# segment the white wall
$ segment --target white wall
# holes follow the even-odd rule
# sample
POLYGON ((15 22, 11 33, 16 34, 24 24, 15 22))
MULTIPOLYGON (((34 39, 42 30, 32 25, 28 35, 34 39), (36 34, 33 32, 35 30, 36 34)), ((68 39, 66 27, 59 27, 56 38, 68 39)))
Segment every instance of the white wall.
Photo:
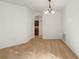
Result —
POLYGON ((33 36, 33 31, 32 33, 33 29, 32 30, 33 24, 32 26, 33 22, 32 18, 33 20, 32 12, 27 8, 21 6, 15 5, 8 3, 4 2, 0 2, 0 48, 3 48, 18 44, 20 44, 26 42, 32 38, 33 36))
POLYGON ((64 33, 66 36, 66 37, 65 41, 68 45, 77 55, 78 57, 79 55, 79 0, 72 0, 70 4, 65 8, 64 13, 64 33))
POLYGON ((43 23, 42 21, 43 27, 42 26, 43 29, 43 38, 46 39, 61 39, 62 37, 62 15, 61 11, 55 11, 57 12, 53 15, 45 15, 44 13, 43 18, 43 23))
POLYGON ((42 30, 43 32, 42 27, 42 16, 40 16, 39 19, 39 34, 41 37, 42 34, 42 30))

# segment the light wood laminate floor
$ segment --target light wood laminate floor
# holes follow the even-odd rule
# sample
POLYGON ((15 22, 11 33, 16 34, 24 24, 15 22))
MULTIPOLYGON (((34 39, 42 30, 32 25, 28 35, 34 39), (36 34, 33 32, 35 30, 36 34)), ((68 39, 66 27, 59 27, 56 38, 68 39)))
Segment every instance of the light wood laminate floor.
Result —
POLYGON ((19 45, 12 47, 4 49, 0 49, 0 59, 78 59, 76 55, 72 52, 62 40, 46 40, 35 38, 37 39, 33 39, 27 43, 20 45, 19 45))

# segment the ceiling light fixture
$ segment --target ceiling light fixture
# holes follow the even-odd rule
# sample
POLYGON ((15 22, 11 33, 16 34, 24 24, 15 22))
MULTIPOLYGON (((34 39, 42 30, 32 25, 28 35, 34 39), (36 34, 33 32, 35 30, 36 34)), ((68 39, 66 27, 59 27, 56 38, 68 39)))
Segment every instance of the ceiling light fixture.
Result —
POLYGON ((44 13, 48 15, 50 15, 53 14, 51 15, 55 14, 55 12, 51 7, 51 0, 47 0, 49 1, 49 7, 44 13))

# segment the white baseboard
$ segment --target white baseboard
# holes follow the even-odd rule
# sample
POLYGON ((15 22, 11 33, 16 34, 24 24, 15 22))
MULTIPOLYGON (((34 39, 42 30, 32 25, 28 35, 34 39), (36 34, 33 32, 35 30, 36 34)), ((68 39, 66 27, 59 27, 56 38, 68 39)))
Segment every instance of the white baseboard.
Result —
POLYGON ((25 40, 23 40, 25 41, 15 42, 11 44, 7 44, 0 46, 0 49, 8 48, 14 46, 27 43, 28 42, 33 38, 25 40))
POLYGON ((79 58, 79 55, 71 48, 67 42, 66 43, 64 39, 62 40, 69 48, 69 50, 70 48, 72 52, 79 58))

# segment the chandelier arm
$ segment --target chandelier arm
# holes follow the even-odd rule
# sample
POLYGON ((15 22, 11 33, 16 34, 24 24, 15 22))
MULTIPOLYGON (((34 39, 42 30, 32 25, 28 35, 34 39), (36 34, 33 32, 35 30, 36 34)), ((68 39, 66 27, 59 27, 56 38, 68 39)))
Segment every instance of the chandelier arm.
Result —
POLYGON ((51 0, 47 0, 50 2, 51 2, 51 0))
POLYGON ((51 8, 51 0, 49 0, 49 8, 51 8))

